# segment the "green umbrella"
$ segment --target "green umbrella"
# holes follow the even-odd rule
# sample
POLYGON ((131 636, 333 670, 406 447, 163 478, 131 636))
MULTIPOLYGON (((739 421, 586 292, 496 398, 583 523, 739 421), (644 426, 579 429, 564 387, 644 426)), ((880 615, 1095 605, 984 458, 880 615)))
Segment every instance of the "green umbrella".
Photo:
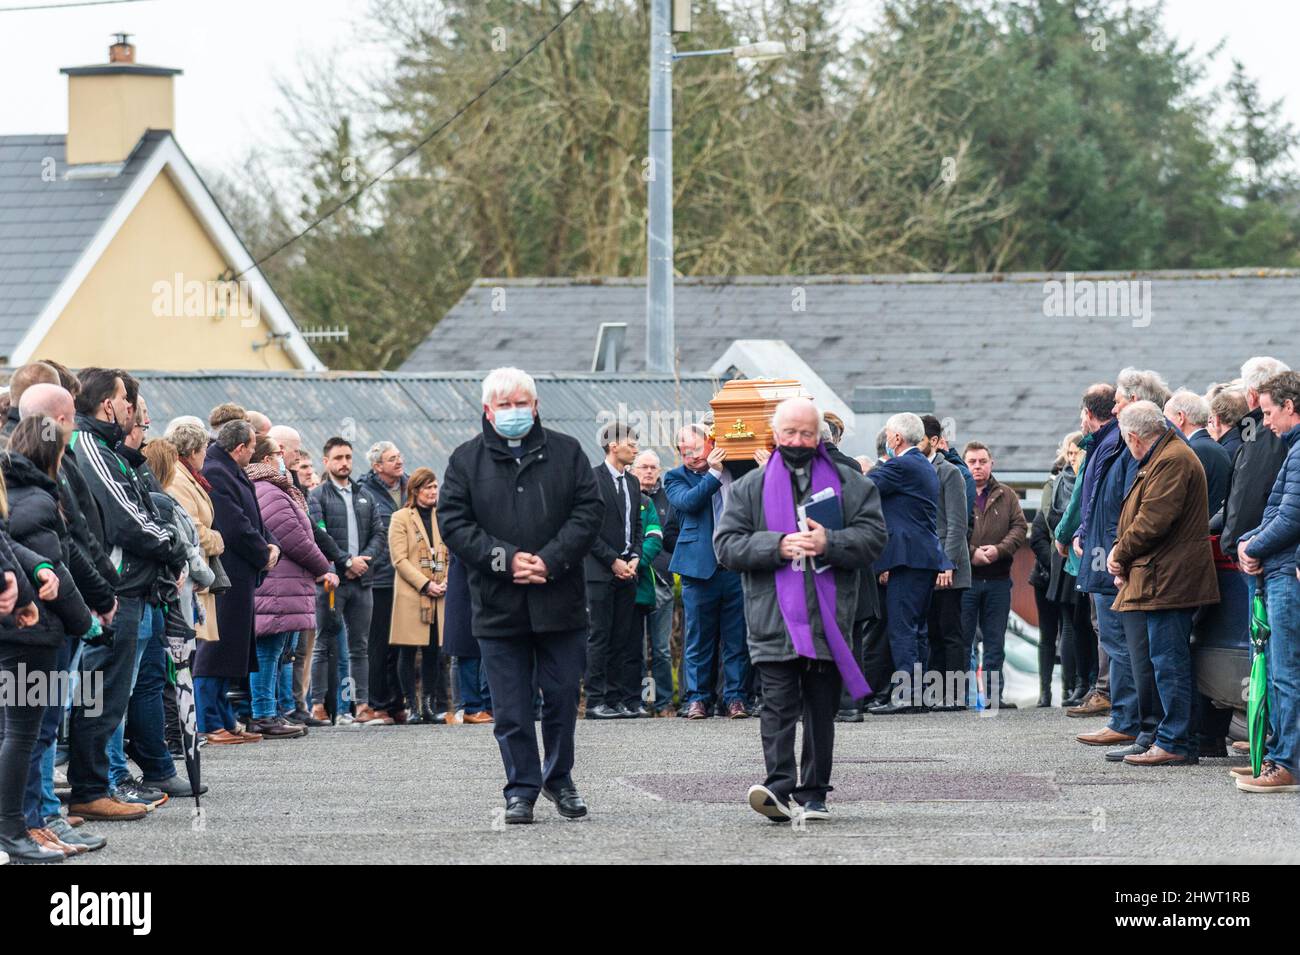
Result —
POLYGON ((1265 647, 1271 633, 1268 618, 1265 596, 1261 587, 1257 586, 1251 608, 1250 637, 1254 653, 1251 671, 1247 715, 1252 770, 1255 777, 1260 776, 1265 740, 1268 728, 1267 679, 1267 665, 1265 655, 1265 647))

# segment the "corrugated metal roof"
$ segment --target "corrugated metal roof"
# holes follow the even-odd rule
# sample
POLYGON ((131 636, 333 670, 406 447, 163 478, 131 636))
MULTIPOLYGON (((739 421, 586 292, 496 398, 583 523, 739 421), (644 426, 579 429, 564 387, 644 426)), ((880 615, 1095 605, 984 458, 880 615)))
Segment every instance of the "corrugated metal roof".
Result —
MULTIPOLYGON (((401 448, 408 470, 424 464, 442 473, 452 449, 481 432, 480 386, 484 372, 416 373, 281 372, 137 372, 157 437, 163 433, 170 418, 193 414, 206 421, 211 408, 226 401, 266 414, 274 423, 290 425, 303 434, 304 446, 318 459, 326 438, 340 433, 352 442, 359 458, 377 440, 391 440, 401 448)), ((676 426, 698 420, 708 409, 708 401, 721 386, 719 379, 705 375, 682 377, 637 374, 615 375, 541 375, 535 375, 543 424, 579 439, 594 464, 602 458, 597 435, 603 424, 621 417, 642 431, 641 447, 657 449, 667 465, 675 461, 673 442, 676 426)), ((365 463, 360 462, 356 474, 364 473, 365 463)))

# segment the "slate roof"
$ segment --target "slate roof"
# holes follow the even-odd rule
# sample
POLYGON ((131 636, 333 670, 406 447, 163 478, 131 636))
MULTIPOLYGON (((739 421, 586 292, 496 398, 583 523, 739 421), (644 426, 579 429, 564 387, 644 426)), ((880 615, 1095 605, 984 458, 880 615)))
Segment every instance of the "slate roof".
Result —
POLYGON ((118 176, 65 179, 65 135, 22 135, 0 136, 0 363, 6 362, 47 303, 167 133, 151 131, 143 137, 118 176), (53 178, 42 176, 46 169, 52 170, 53 178))
MULTIPOLYGON (((1078 274, 1074 279, 1150 281, 1151 321, 1139 328, 1128 318, 1045 317, 1045 281, 1065 281, 1066 274, 795 276, 678 279, 675 297, 676 346, 682 370, 708 369, 735 339, 783 339, 849 404, 858 385, 924 386, 932 389, 937 415, 953 417, 959 442, 978 437, 993 446, 999 470, 1044 472, 1062 435, 1077 427, 1079 398, 1093 381, 1111 381, 1126 364, 1157 369, 1173 387, 1185 385, 1201 392, 1212 382, 1235 378, 1244 359, 1266 353, 1300 367, 1300 270, 1236 270, 1232 271, 1078 274), (798 289, 805 298, 805 311, 793 310, 798 289)), ((600 322, 626 322, 628 327, 619 370, 644 368, 645 283, 643 279, 482 279, 475 283, 404 362, 403 372, 517 364, 535 373, 590 369, 600 322)))
MULTIPOLYGON (((162 436, 170 418, 191 413, 206 422, 211 408, 228 400, 267 414, 273 422, 297 428, 320 473, 321 450, 327 437, 341 433, 354 443, 354 475, 366 471, 365 450, 378 440, 392 440, 401 449, 408 472, 423 464, 442 474, 452 449, 481 432, 480 387, 484 372, 417 374, 397 372, 186 372, 136 371, 152 422, 151 436, 162 436)), ((619 375, 537 375, 539 406, 543 424, 578 438, 594 464, 602 457, 597 438, 601 426, 621 414, 629 423, 640 426, 638 412, 650 427, 643 428, 642 447, 655 447, 669 467, 677 463, 671 448, 677 421, 698 420, 721 383, 709 376, 619 375)))

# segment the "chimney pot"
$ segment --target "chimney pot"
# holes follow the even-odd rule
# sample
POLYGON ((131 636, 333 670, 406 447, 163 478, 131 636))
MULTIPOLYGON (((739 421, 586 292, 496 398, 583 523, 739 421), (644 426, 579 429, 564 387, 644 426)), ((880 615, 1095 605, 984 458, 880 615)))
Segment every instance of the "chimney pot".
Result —
POLYGON ((109 48, 109 63, 135 63, 135 47, 129 42, 131 34, 123 33, 114 34, 115 41, 109 48))

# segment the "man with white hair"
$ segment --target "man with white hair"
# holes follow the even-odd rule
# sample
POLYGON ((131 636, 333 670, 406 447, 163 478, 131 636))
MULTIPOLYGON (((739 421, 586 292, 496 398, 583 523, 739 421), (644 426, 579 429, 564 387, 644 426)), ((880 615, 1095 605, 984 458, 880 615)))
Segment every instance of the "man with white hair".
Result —
MULTIPOLYGON (((402 722, 410 709, 419 712, 421 700, 402 700, 397 671, 398 650, 389 644, 394 592, 394 570, 388 547, 380 548, 371 570, 373 602, 367 649, 369 666, 369 687, 371 708, 402 722)), ((356 486, 371 492, 382 527, 382 538, 386 543, 392 514, 405 505, 407 482, 402 452, 392 441, 382 440, 371 445, 366 456, 371 470, 359 479, 356 486)), ((428 689, 427 696, 434 697, 433 687, 428 689)))
POLYGON ((1210 516, 1215 515, 1222 507, 1232 461, 1227 451, 1207 429, 1210 416, 1210 404, 1205 398, 1187 389, 1178 389, 1164 405, 1164 415, 1186 439, 1205 471, 1207 483, 1208 511, 1210 516))
POLYGON ((584 560, 596 538, 604 515, 604 502, 585 454, 575 438, 541 426, 536 386, 531 376, 518 368, 499 368, 489 373, 482 385, 482 433, 456 448, 448 463, 436 515, 444 542, 466 567, 472 603, 472 633, 478 640, 492 695, 494 729, 507 777, 505 823, 530 824, 538 793, 553 801, 564 818, 580 818, 588 812, 571 778, 579 689, 584 670, 588 629, 584 560), (543 697, 541 723, 546 762, 539 761, 534 720, 534 672, 543 697))
POLYGON ((682 668, 686 719, 699 720, 711 717, 715 700, 715 660, 721 647, 723 681, 722 702, 728 719, 749 717, 745 696, 750 676, 750 663, 746 648, 743 589, 739 574, 718 562, 714 545, 715 533, 734 479, 725 465, 726 450, 717 446, 703 423, 684 426, 676 437, 683 464, 664 475, 665 493, 679 521, 679 536, 669 568, 681 576, 684 625, 682 668))
POLYGON ((674 611, 673 576, 670 565, 678 534, 677 521, 662 484, 660 458, 654 450, 647 449, 638 452, 631 469, 639 483, 642 492, 651 502, 659 518, 663 546, 648 568, 642 568, 642 574, 649 574, 655 587, 655 606, 644 616, 650 651, 649 670, 653 685, 653 697, 648 700, 654 716, 673 716, 673 670, 671 648, 671 635, 674 611))
POLYGON ((1145 643, 1157 699, 1149 701, 1139 685, 1142 731, 1137 744, 1121 757, 1125 763, 1138 766, 1189 765, 1199 762, 1191 724, 1194 683, 1189 641, 1194 610, 1219 600, 1214 562, 1209 540, 1205 473, 1192 450, 1172 432, 1160 407, 1151 401, 1141 400, 1128 404, 1118 415, 1121 437, 1138 468, 1122 504, 1115 540, 1106 557, 1106 571, 1114 575, 1118 593, 1112 607, 1119 615, 1130 646, 1145 643), (1156 724, 1146 746, 1148 721, 1156 724))
POLYGON ((890 697, 868 707, 868 714, 883 715, 924 711, 922 668, 929 655, 927 629, 928 609, 937 574, 954 568, 944 553, 936 531, 940 489, 936 469, 917 446, 925 439, 924 425, 919 415, 899 412, 886 421, 884 436, 887 459, 866 475, 880 493, 888 535, 887 544, 872 566, 884 588, 882 603, 885 611, 886 635, 893 657, 895 689, 890 697))
POLYGON ((861 568, 881 554, 887 535, 878 490, 852 467, 833 461, 824 441, 819 440, 821 414, 808 398, 789 398, 778 405, 771 421, 777 450, 764 465, 736 481, 718 527, 715 543, 720 561, 743 574, 749 651, 761 681, 764 703, 760 724, 767 778, 748 792, 749 807, 776 823, 795 818, 828 820, 826 803, 833 761, 834 721, 842 685, 855 700, 870 693, 851 645, 861 568), (803 720, 802 766, 795 764, 796 726, 803 720))
MULTIPOLYGON (((1246 392, 1248 411, 1238 424, 1242 444, 1234 459, 1226 490, 1220 545, 1225 554, 1235 554, 1240 539, 1245 531, 1257 527, 1262 519, 1267 498, 1286 454, 1285 444, 1264 424, 1260 401, 1260 387, 1273 376, 1290 369, 1283 362, 1271 357, 1253 357, 1243 364, 1241 373, 1246 392)), ((1255 575, 1246 575, 1248 592, 1253 599, 1255 575)))

